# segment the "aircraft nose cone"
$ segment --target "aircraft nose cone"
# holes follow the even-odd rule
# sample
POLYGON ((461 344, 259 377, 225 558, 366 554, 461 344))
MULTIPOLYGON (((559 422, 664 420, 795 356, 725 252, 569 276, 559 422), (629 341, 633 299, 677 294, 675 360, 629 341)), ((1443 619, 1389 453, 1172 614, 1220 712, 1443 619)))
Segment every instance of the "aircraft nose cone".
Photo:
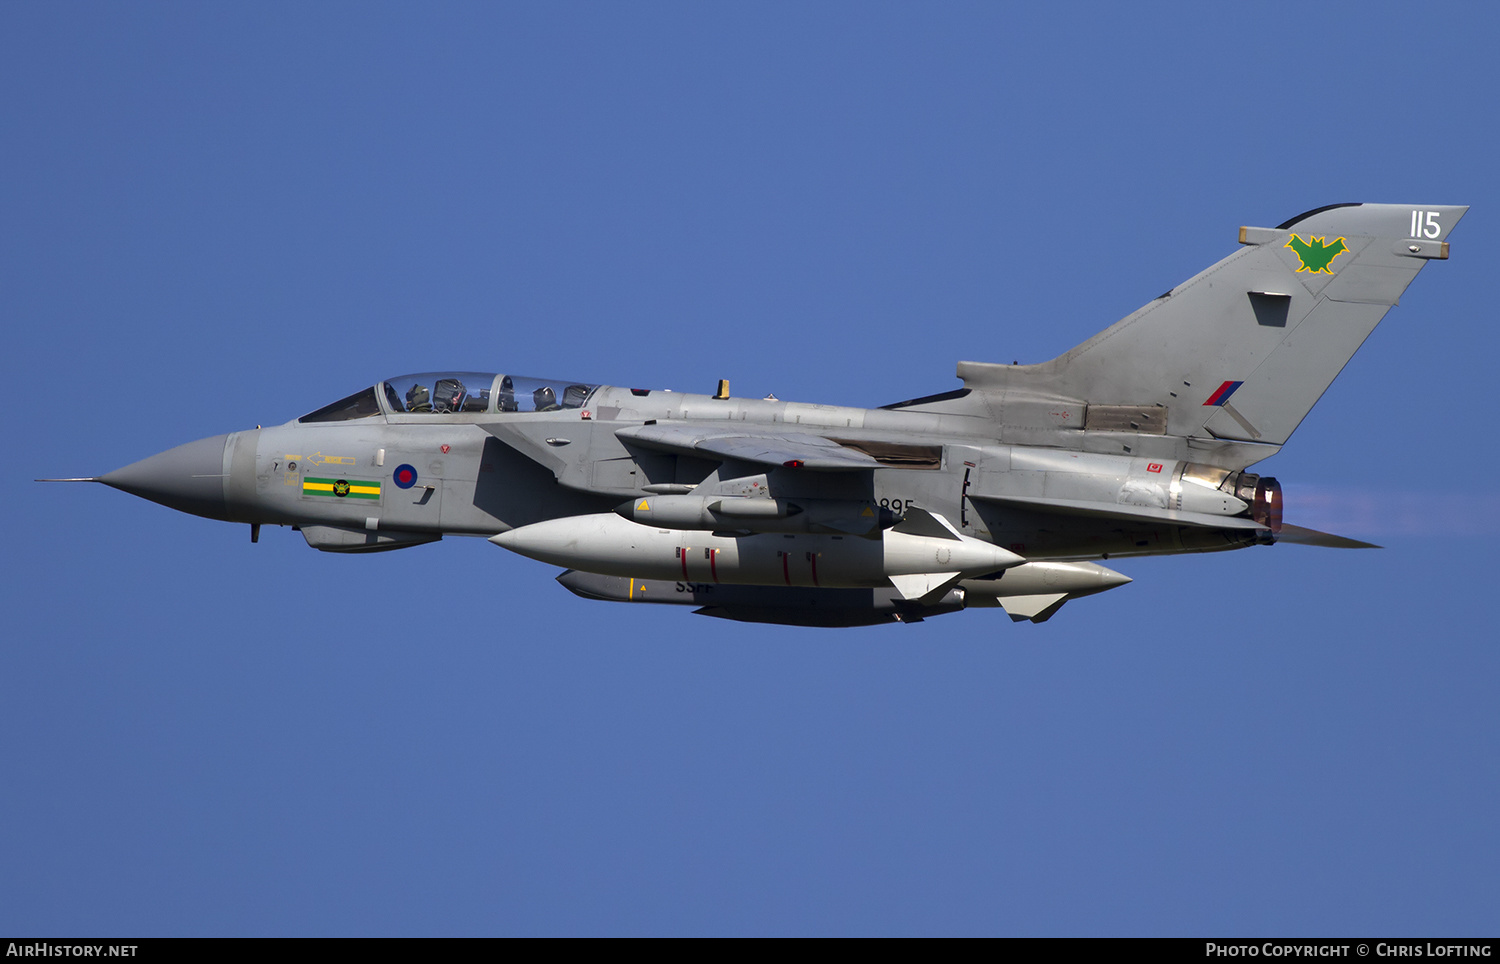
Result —
POLYGON ((191 514, 218 519, 227 519, 227 509, 224 486, 226 475, 224 460, 227 435, 220 435, 179 446, 101 476, 100 482, 139 497, 191 514))

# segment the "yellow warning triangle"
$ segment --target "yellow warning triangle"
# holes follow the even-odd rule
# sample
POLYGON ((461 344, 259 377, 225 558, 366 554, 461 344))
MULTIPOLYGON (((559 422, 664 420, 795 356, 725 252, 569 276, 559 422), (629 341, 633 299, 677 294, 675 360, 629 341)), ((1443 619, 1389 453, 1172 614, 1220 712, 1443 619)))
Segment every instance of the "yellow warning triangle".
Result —
POLYGON ((649 511, 650 509, 648 502, 646 500, 642 500, 640 504, 637 507, 637 511, 649 511))
POLYGON ((866 506, 862 513, 862 517, 870 517, 874 515, 872 508, 866 506))

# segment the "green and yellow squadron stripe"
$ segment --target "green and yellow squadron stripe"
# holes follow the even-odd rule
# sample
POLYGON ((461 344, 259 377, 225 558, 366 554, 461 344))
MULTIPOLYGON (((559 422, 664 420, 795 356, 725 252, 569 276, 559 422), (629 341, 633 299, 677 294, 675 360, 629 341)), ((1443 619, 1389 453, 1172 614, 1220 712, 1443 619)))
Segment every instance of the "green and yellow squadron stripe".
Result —
POLYGON ((302 495, 373 500, 378 500, 381 495, 381 482, 375 481, 304 477, 302 484, 302 495))

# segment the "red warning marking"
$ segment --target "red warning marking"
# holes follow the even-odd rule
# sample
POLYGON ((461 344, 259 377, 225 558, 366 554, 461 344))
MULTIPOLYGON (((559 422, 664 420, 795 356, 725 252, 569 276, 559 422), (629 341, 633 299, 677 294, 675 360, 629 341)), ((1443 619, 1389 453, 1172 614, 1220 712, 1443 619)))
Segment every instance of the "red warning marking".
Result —
POLYGON ((719 581, 717 576, 716 565, 716 559, 719 549, 711 549, 709 552, 710 570, 712 579, 716 584, 719 581))
POLYGON ((451 446, 445 443, 440 446, 440 451, 444 454, 449 454, 451 446))
POLYGON ((1164 466, 1160 463, 1150 463, 1147 468, 1148 472, 1155 473, 1160 473, 1164 466))
POLYGON ((688 548, 679 549, 680 553, 682 577, 684 581, 689 581, 688 576, 688 548))
POLYGON ((809 552, 808 557, 811 567, 811 574, 813 583, 816 588, 819 584, 816 567, 816 563, 817 553, 809 552))
POLYGON ((792 586, 789 573, 789 554, 784 552, 782 554, 784 579, 787 586, 792 586))

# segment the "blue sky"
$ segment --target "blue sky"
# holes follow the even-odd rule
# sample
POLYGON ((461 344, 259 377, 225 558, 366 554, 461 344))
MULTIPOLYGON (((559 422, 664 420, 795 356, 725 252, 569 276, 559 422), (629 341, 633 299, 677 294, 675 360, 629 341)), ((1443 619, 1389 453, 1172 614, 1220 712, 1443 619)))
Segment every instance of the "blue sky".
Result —
POLYGON ((0 932, 66 935, 299 934, 1494 934, 1500 921, 1496 573, 1500 488, 1489 416, 1497 341, 1489 288, 1499 255, 1494 11, 1482 5, 558 4, 26 4, 0 8, 0 335, 9 364, 0 720, 0 932), (1033 627, 983 609, 912 625, 835 631, 729 624, 676 609, 587 603, 552 583, 553 569, 467 539, 361 559, 313 553, 297 534, 197 520, 102 487, 39 486, 33 477, 99 474, 184 441, 293 418, 390 374, 437 369, 497 370, 701 392, 728 377, 736 394, 871 406, 955 387, 954 362, 1050 359, 1236 248, 1236 231, 1344 200, 1473 205, 1446 261, 1428 267, 1267 471, 1284 482, 1290 520, 1382 542, 1379 553, 1275 548, 1119 563, 1137 581, 1033 627))

